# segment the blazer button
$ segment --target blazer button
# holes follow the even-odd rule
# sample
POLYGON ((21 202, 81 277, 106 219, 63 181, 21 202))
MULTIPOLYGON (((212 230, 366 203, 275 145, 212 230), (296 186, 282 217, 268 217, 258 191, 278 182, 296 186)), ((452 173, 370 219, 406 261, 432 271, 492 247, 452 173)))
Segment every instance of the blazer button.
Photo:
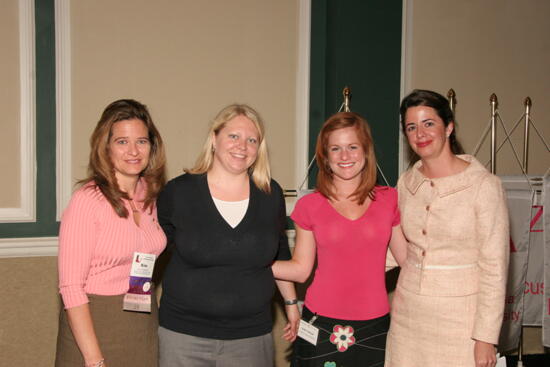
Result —
POLYGON ((430 206, 428 205, 425 207, 426 211, 429 211, 430 210, 430 206))
POLYGON ((424 228, 422 231, 423 236, 424 235, 428 234, 427 233, 427 232, 424 228))
POLYGON ((426 251, 424 250, 423 249, 421 255, 424 257, 426 255, 426 251))
POLYGON ((436 186, 435 185, 433 181, 430 181, 430 186, 432 187, 436 186))

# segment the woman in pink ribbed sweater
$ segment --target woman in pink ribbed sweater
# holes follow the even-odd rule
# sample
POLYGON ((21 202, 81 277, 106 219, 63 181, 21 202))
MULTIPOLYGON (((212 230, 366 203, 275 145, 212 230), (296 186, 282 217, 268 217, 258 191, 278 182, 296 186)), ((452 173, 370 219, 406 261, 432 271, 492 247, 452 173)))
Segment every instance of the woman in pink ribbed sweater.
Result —
POLYGON ((62 217, 59 239, 59 286, 64 306, 60 313, 56 360, 56 367, 69 366, 110 366, 156 366, 158 355, 157 329, 158 325, 156 298, 151 296, 151 313, 123 311, 124 296, 129 290, 130 272, 135 252, 158 256, 166 245, 166 237, 157 222, 155 200, 165 181, 165 155, 162 141, 146 107, 135 100, 119 100, 110 104, 103 113, 90 139, 91 149, 87 178, 81 181, 82 186, 75 192, 62 217))

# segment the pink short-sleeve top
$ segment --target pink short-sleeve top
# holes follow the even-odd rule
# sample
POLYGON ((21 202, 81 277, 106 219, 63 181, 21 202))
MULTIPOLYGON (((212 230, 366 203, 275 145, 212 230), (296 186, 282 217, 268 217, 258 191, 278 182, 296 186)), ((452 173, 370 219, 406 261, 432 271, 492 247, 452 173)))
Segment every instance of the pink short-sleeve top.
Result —
POLYGON ((385 282, 385 263, 387 250, 393 227, 399 225, 400 221, 397 199, 397 191, 391 187, 377 186, 375 190, 375 198, 360 219, 350 220, 337 212, 326 197, 317 192, 305 196, 298 201, 291 216, 296 225, 305 230, 312 231, 316 242, 317 264, 313 281, 306 293, 305 305, 313 312, 326 317, 350 320, 367 320, 383 316, 389 312, 389 307, 385 282))

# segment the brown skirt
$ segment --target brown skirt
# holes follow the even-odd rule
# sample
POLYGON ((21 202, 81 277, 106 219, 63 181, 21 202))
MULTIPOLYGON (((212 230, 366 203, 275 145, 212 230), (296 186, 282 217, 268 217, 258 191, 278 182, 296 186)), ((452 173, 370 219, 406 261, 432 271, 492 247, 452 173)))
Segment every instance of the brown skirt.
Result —
MULTIPOLYGON (((136 367, 158 367, 158 308, 153 293, 152 300, 151 313, 124 311, 122 309, 124 295, 110 296, 89 295, 89 305, 96 335, 98 339, 102 353, 108 366, 113 367, 131 366, 136 367)), ((60 312, 55 367, 71 367, 84 365, 84 360, 74 338, 68 322, 66 311, 62 308, 60 312)))

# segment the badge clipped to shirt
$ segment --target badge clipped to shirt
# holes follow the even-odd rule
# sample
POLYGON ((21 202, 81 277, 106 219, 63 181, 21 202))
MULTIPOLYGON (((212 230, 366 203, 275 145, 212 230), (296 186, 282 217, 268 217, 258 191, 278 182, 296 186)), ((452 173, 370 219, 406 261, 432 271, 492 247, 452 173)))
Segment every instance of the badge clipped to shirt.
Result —
POLYGON ((124 297, 123 304, 123 310, 141 312, 151 312, 152 277, 156 256, 157 255, 144 253, 135 252, 133 258, 130 275, 129 284, 129 289, 124 297))
POLYGON ((315 314, 309 322, 307 322, 302 319, 300 319, 299 327, 297 335, 303 339, 316 346, 318 338, 319 330, 317 327, 313 326, 313 322, 318 318, 315 314))

